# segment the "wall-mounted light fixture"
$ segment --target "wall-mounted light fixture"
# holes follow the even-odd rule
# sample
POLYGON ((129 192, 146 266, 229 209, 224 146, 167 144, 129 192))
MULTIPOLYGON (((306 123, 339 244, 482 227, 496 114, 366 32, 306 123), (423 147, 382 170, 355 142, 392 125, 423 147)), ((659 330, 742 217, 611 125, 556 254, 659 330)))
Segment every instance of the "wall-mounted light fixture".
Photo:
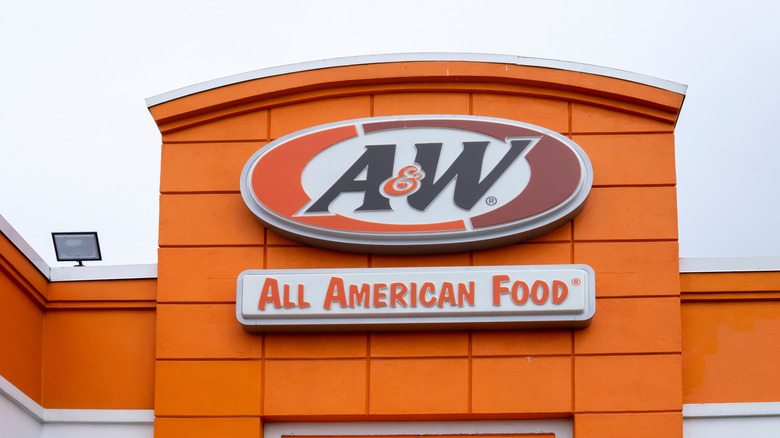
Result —
POLYGON ((84 266, 82 261, 97 261, 102 260, 98 241, 97 232, 63 232, 61 233, 52 233, 57 261, 77 261, 79 266, 84 266))

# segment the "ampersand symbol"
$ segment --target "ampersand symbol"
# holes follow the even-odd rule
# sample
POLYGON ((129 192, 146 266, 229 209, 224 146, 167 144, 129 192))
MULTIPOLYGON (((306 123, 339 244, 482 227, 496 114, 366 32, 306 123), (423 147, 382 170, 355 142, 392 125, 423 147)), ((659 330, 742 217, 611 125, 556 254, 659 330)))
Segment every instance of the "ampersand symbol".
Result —
POLYGON ((399 171, 398 176, 389 180, 383 185, 383 191, 389 195, 396 196, 407 194, 415 190, 418 186, 420 181, 426 174, 414 165, 409 165, 404 167, 399 171))

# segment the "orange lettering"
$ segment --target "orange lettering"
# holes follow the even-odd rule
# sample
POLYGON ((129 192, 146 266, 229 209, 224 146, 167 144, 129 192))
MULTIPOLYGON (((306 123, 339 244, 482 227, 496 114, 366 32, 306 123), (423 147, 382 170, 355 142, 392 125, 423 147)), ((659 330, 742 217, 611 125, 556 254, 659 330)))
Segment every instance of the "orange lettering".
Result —
POLYGON ((331 304, 335 301, 343 308, 347 307, 347 303, 343 279, 336 277, 332 277, 329 284, 326 294, 324 305, 325 310, 330 310, 331 304))
POLYGON ((292 302, 289 300, 290 290, 290 285, 286 284, 284 284, 283 289, 283 304, 284 308, 291 308, 296 307, 296 304, 292 302))
POLYGON ((468 305, 474 306, 475 286, 475 282, 471 281, 468 285, 468 289, 465 283, 459 283, 458 288, 458 306, 463 307, 464 303, 464 299, 470 304, 468 305))
POLYGON ((349 296, 349 307, 354 308, 357 303, 358 307, 362 303, 365 308, 369 308, 370 285, 366 283, 361 284, 359 290, 357 285, 351 284, 349 288, 350 289, 349 296))
POLYGON ((528 286, 525 282, 521 281, 516 281, 512 287, 511 296, 514 303, 518 305, 524 305, 527 301, 529 297, 529 290, 528 286), (519 288, 522 288, 523 294, 521 298, 517 293, 519 288))
POLYGON ((444 302, 448 302, 451 306, 455 306, 456 302, 454 294, 454 285, 449 282, 444 282, 439 296, 438 303, 438 307, 443 308, 444 302))
POLYGON ((552 302, 557 305, 561 304, 567 298, 568 292, 568 288, 566 283, 558 280, 554 280, 552 284, 552 302))
POLYGON ((500 306, 501 295, 505 294, 510 292, 508 288, 502 286, 501 283, 509 281, 509 275, 493 275, 493 306, 500 306))
POLYGON ((304 285, 299 283, 298 288, 298 307, 301 308, 305 308, 310 307, 310 303, 305 301, 304 294, 304 285))
POLYGON ((544 304, 548 300, 549 294, 549 287, 544 281, 538 280, 533 283, 531 290, 532 289, 531 297, 534 303, 539 304, 544 304), (538 292, 539 290, 543 291, 541 297, 538 296, 538 292))
POLYGON ((426 300, 426 293, 430 292, 431 294, 435 294, 435 286, 429 282, 425 282, 420 289, 419 300, 422 305, 426 307, 431 307, 435 305, 436 301, 435 297, 430 300, 426 300))
POLYGON ((387 303, 383 301, 386 297, 386 293, 380 292, 381 289, 387 289, 387 285, 382 283, 375 283, 374 286, 373 303, 374 307, 386 307, 387 303))
POLYGON ((396 282, 390 285, 390 307, 396 307, 396 302, 399 302, 403 307, 407 307, 406 301, 404 297, 407 292, 407 288, 405 284, 396 282))
POLYGON ((262 290, 258 306, 259 310, 265 310, 265 305, 272 302, 275 308, 281 308, 278 284, 277 280, 269 277, 265 279, 262 290))

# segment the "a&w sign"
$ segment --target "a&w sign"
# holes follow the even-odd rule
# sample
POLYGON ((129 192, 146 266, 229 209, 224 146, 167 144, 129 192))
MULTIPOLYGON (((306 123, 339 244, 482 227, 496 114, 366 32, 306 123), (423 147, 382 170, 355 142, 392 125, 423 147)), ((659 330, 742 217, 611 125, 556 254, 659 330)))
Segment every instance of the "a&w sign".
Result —
POLYGON ((571 220, 583 207, 592 183, 592 168, 584 151, 569 139, 545 128, 509 120, 467 116, 430 115, 371 118, 346 121, 305 129, 273 141, 254 154, 243 169, 240 185, 244 200, 259 221, 280 235, 309 244, 338 250, 379 253, 426 253, 460 251, 486 248, 525 240, 548 232, 571 220))

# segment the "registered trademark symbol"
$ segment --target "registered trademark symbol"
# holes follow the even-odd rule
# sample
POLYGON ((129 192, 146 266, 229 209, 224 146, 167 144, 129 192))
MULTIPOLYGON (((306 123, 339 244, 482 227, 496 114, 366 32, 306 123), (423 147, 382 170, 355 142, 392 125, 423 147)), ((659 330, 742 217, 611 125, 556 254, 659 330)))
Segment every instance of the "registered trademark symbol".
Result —
POLYGON ((579 286, 581 284, 581 280, 579 278, 575 278, 570 282, 575 286, 579 286))
POLYGON ((487 205, 492 206, 497 204, 497 199, 493 196, 489 196, 486 200, 487 205))

